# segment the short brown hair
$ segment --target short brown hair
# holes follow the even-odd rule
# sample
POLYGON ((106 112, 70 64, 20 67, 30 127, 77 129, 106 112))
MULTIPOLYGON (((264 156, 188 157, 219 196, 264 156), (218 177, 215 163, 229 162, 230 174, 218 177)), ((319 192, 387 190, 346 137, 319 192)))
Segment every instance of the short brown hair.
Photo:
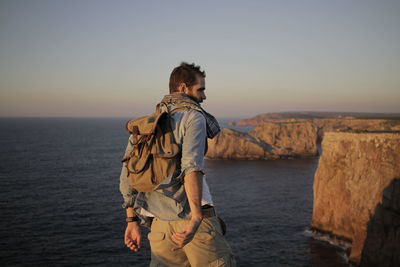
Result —
POLYGON ((193 62, 193 64, 189 64, 185 62, 182 62, 178 67, 174 68, 170 76, 169 87, 170 93, 177 91, 177 89, 180 83, 184 83, 189 87, 194 85, 197 81, 197 75, 204 78, 206 77, 205 71, 200 71, 200 66, 196 66, 193 62))

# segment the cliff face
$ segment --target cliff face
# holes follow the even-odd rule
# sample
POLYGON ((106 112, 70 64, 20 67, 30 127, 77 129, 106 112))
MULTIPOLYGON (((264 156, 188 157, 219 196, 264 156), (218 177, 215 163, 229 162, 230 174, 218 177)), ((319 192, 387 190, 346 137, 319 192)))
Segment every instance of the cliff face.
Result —
POLYGON ((263 123, 259 125, 248 134, 239 132, 229 129, 225 129, 213 139, 208 141, 208 148, 207 158, 252 159, 275 159, 289 157, 308 157, 317 155, 316 134, 316 129, 308 122, 297 122, 289 123, 263 123))
POLYGON ((269 154, 270 153, 266 153, 266 145, 245 133, 238 132, 230 129, 224 128, 218 135, 212 139, 208 141, 208 151, 206 156, 209 158, 236 159, 258 159, 271 158, 269 154))
POLYGON ((317 155, 318 152, 316 143, 317 139, 317 132, 315 127, 309 122, 298 122, 279 122, 275 123, 269 122, 265 122, 260 124, 248 134, 271 146, 271 151, 273 154, 298 157, 308 157, 317 155))
MULTIPOLYGON (((376 210, 383 198, 384 189, 388 187, 396 177, 400 177, 400 133, 360 133, 326 132, 322 144, 322 152, 314 180, 314 203, 312 221, 312 227, 318 230, 328 232, 339 237, 352 240, 352 247, 349 260, 359 264, 366 237, 368 223, 373 220, 376 210)), ((388 241, 396 237, 396 232, 392 233, 386 232, 388 241)), ((397 232, 397 240, 400 235, 397 232)))

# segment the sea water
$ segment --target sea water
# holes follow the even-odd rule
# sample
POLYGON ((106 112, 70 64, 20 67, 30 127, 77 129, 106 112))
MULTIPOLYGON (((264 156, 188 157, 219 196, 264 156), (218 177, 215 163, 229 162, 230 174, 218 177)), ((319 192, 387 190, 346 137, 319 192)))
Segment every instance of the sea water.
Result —
MULTIPOLYGON (((143 230, 142 249, 136 254, 124 246, 123 237, 126 224, 119 187, 120 160, 126 145, 128 136, 123 127, 127 119, 69 118, 1 118, 0 123, 0 260, 1 266, 148 266, 150 258, 149 244, 146 238, 147 230, 143 230)), ((315 238, 309 231, 312 212, 313 194, 312 190, 313 178, 318 162, 317 157, 309 159, 275 160, 270 161, 256 160, 206 160, 206 175, 217 211, 227 224, 227 238, 240 266, 307 266, 326 267, 347 266, 344 249, 315 238)))

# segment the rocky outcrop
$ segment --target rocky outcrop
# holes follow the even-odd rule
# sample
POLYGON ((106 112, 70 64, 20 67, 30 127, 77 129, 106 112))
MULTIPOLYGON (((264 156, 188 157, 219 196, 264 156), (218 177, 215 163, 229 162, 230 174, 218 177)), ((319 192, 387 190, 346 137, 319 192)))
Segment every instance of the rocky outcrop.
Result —
POLYGON ((267 144, 271 147, 270 152, 277 155, 291 157, 311 157, 318 154, 317 145, 317 132, 315 127, 309 122, 293 122, 278 122, 274 123, 270 122, 265 122, 260 124, 248 134, 267 144))
MULTIPOLYGON (((367 237, 368 224, 378 216, 379 207, 384 196, 384 189, 389 187, 395 178, 400 176, 400 132, 389 133, 385 132, 373 133, 339 132, 326 132, 322 144, 322 152, 314 180, 314 203, 312 219, 312 228, 316 230, 329 233, 337 237, 352 241, 352 246, 349 258, 351 262, 360 263, 362 251, 367 237)), ((398 240, 400 234, 398 226, 396 231, 382 233, 385 240, 398 240)), ((395 245, 387 245, 393 250, 385 253, 399 254, 400 251, 393 251, 395 245)), ((394 223, 389 220, 386 224, 394 223)), ((385 249, 376 247, 373 249, 385 249)), ((378 264, 377 266, 387 266, 378 264)))
POLYGON ((238 132, 231 129, 225 128, 218 135, 212 139, 209 139, 208 144, 208 151, 206 156, 209 158, 234 159, 257 159, 274 158, 272 154, 268 153, 268 146, 262 142, 258 141, 253 137, 245 133, 238 132))
POLYGON ((317 155, 316 136, 316 129, 310 122, 294 122, 290 123, 286 122, 284 123, 263 123, 259 125, 248 134, 239 132, 229 129, 225 129, 213 139, 208 141, 208 152, 206 156, 210 158, 239 159, 273 159, 293 157, 308 157, 317 155))

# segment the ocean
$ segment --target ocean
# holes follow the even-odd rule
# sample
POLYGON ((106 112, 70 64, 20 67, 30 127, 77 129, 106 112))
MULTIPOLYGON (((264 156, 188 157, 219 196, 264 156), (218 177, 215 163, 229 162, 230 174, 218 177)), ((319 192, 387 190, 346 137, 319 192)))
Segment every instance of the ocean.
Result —
MULTIPOLYGON (((149 266, 150 252, 145 228, 141 251, 134 253, 124 246, 123 237, 126 223, 119 187, 120 160, 127 142, 128 135, 124 128, 127 118, 0 118, 0 266, 149 266)), ((311 219, 313 195, 312 191, 313 179, 319 158, 265 161, 259 160, 240 161, 226 160, 206 160, 206 175, 217 211, 227 224, 227 238, 240 266, 303 266, 326 267, 347 266, 344 249, 317 238, 309 231, 311 219)), ((222 125, 226 125, 226 120, 222 120, 222 125)))

